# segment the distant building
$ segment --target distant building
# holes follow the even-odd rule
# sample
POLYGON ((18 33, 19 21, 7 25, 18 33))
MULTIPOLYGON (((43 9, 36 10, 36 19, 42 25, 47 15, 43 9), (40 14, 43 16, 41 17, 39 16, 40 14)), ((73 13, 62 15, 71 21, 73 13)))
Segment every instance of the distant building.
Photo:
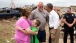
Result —
POLYGON ((72 12, 76 12, 76 6, 71 5, 70 8, 71 6, 72 12))
POLYGON ((64 7, 58 6, 53 6, 56 7, 57 11, 57 13, 58 11, 61 16, 63 14, 66 13, 68 7, 64 7))
POLYGON ((61 11, 62 13, 66 13, 67 12, 67 8, 69 7, 61 7, 61 11))

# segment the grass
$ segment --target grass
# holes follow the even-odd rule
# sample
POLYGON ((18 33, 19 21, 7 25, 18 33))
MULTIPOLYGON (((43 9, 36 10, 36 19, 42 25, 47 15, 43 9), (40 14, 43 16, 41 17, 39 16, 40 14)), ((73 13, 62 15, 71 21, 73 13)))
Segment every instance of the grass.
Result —
POLYGON ((9 21, 9 22, 5 20, 6 21, 1 20, 0 23, 0 43, 15 43, 14 39, 13 36, 14 38, 15 29, 14 28, 15 20, 13 20, 9 21))

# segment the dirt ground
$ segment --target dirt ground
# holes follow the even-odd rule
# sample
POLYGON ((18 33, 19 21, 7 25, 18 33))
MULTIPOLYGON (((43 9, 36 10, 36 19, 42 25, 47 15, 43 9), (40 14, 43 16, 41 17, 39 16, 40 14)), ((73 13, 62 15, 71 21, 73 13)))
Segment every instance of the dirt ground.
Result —
MULTIPOLYGON (((12 20, 9 21, 8 20, 0 20, 0 43, 15 43, 13 36, 14 37, 15 29, 14 30, 15 22, 17 21, 12 19, 12 20)), ((48 43, 48 37, 49 37, 49 30, 48 30, 48 27, 46 27, 46 38, 47 40, 46 40, 46 43, 48 43)), ((59 43, 63 43, 63 39, 61 37, 59 43)), ((68 38, 68 43, 70 42, 68 38)), ((75 43, 76 43, 76 40, 75 40, 75 43)), ((47 25, 46 25, 47 26, 47 25)))
MULTIPOLYGON (((46 43, 48 43, 49 33, 48 25, 46 25, 46 40, 47 38, 46 43)), ((63 43, 63 32, 60 32, 60 36, 59 43, 63 43)), ((70 43, 70 40, 68 36, 67 43, 70 43)), ((74 39, 74 43, 76 43, 76 39, 74 39)))

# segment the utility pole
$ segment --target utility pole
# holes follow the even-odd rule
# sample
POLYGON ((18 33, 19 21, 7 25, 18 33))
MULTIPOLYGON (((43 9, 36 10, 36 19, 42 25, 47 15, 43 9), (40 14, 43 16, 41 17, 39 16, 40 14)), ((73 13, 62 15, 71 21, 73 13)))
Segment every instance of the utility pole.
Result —
POLYGON ((14 4, 13 0, 11 0, 10 6, 11 8, 15 8, 15 4, 14 4))
POLYGON ((10 7, 13 0, 11 0, 11 2, 9 6, 10 7))

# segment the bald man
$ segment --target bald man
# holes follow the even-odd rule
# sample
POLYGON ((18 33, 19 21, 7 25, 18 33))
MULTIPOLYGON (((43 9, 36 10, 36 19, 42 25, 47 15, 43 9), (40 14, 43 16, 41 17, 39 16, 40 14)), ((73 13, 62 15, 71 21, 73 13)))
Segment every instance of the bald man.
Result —
POLYGON ((41 24, 39 27, 38 33, 37 38, 38 36, 39 43, 44 43, 46 40, 46 35, 45 28, 46 22, 48 19, 48 15, 47 11, 44 10, 43 6, 43 2, 39 2, 38 7, 37 5, 37 9, 33 10, 31 15, 30 16, 30 20, 35 19, 36 19, 40 20, 41 24))

